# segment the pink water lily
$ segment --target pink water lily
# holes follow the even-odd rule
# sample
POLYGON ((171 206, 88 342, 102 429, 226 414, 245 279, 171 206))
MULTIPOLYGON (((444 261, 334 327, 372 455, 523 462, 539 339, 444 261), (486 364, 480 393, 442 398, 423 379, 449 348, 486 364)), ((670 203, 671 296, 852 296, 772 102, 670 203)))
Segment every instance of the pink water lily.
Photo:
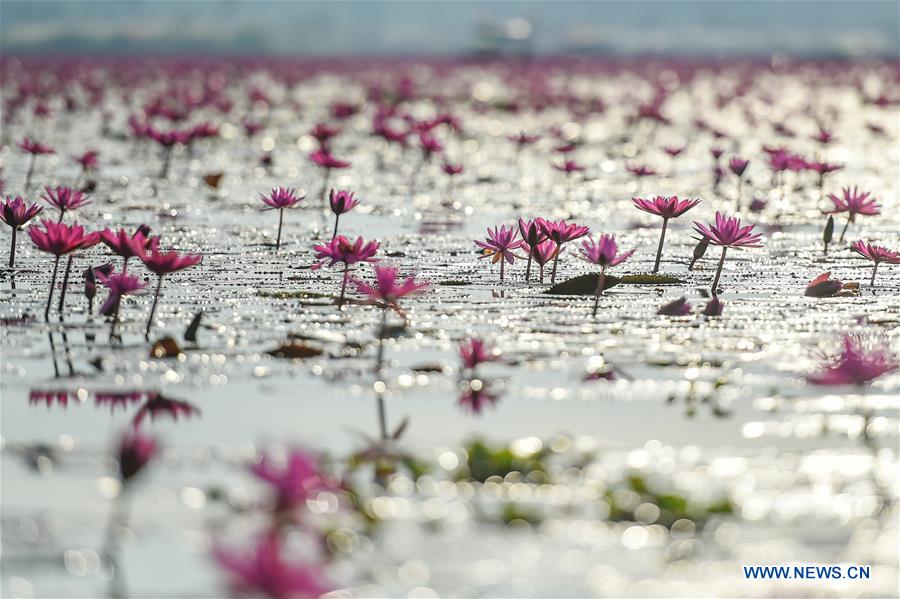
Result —
MULTIPOLYGON (((78 224, 68 225, 47 220, 42 220, 43 230, 37 227, 29 227, 28 232, 35 246, 40 250, 54 255, 55 259, 50 284, 47 303, 44 315, 45 321, 49 320, 49 315, 60 259, 64 255, 70 254, 79 249, 90 247, 98 243, 99 237, 97 233, 85 233, 84 227, 78 224)), ((67 280, 72 261, 68 261, 65 277, 67 280)))
POLYGON ((338 235, 328 242, 314 245, 317 262, 312 265, 313 271, 327 265, 325 261, 330 261, 327 266, 332 267, 339 263, 343 263, 344 269, 340 293, 337 302, 339 306, 343 304, 351 265, 360 262, 377 262, 375 255, 380 246, 379 241, 372 241, 366 242, 362 237, 358 237, 352 242, 342 235, 338 235))
POLYGON ((354 197, 354 193, 348 190, 339 190, 331 189, 329 196, 329 203, 332 213, 335 214, 335 224, 332 238, 336 237, 338 229, 339 219, 342 214, 350 211, 358 205, 359 201, 354 197))
POLYGON ((900 264, 900 253, 889 249, 885 247, 876 245, 859 240, 851 244, 850 251, 872 261, 873 263, 873 270, 870 285, 874 287, 876 274, 879 264, 883 262, 889 264, 900 264))
POLYGON ((709 244, 721 246, 722 251, 717 270, 712 285, 713 296, 717 294, 718 285, 725 259, 727 249, 748 247, 752 248, 761 247, 761 235, 754 232, 755 225, 742 226, 740 218, 727 216, 717 211, 715 217, 715 224, 705 225, 695 220, 695 229, 709 244))
POLYGON ((7 196, 4 202, 0 203, 0 219, 11 228, 11 243, 9 257, 9 269, 14 268, 16 245, 17 232, 26 224, 41 212, 43 208, 37 204, 27 205, 23 198, 19 197, 14 198, 7 196))
POLYGON ((890 350, 887 344, 876 338, 858 334, 848 334, 843 339, 841 352, 835 356, 827 356, 820 371, 807 377, 808 382, 819 385, 854 385, 861 386, 900 368, 900 362, 890 350))
POLYGON ((199 264, 202 260, 202 254, 181 254, 175 251, 161 252, 154 243, 149 250, 142 248, 139 257, 147 268, 157 276, 157 284, 151 309, 145 331, 145 338, 149 338, 150 332, 153 322, 164 276, 199 264))
POLYGON ((587 235, 590 231, 590 227, 578 225, 574 223, 567 223, 562 219, 558 221, 550 221, 541 219, 540 224, 545 236, 556 244, 556 252, 551 273, 551 283, 555 283, 558 262, 558 258, 562 251, 563 244, 579 239, 587 235))
POLYGON ((590 263, 600 266, 600 272, 595 293, 595 298, 592 316, 596 316, 600 296, 604 290, 606 269, 623 263, 635 253, 635 249, 619 254, 618 246, 614 235, 608 235, 604 234, 596 241, 592 238, 583 241, 580 251, 582 258, 590 263))
POLYGON ((45 194, 40 197, 59 210, 59 221, 61 222, 66 212, 75 210, 91 203, 85 194, 70 187, 61 186, 55 188, 45 187, 45 194))
POLYGON ((828 214, 848 213, 848 219, 843 228, 839 239, 839 243, 844 241, 843 240, 850 223, 854 223, 857 215, 870 216, 874 216, 880 214, 880 206, 875 198, 870 197, 871 192, 859 192, 857 187, 851 188, 842 188, 842 195, 830 194, 828 197, 833 204, 833 208, 824 212, 828 214))
POLYGON ((293 188, 278 187, 273 189, 266 195, 261 194, 260 199, 271 209, 275 209, 279 210, 279 216, 278 229, 276 243, 276 251, 280 249, 283 220, 283 213, 285 209, 294 207, 305 198, 305 195, 299 193, 293 188))
POLYGON ((658 272, 666 233, 668 220, 679 217, 699 204, 701 200, 680 199, 676 196, 668 197, 658 196, 652 199, 632 198, 633 203, 636 208, 645 212, 659 216, 663 219, 663 223, 654 266, 652 273, 658 272))
POLYGON ((215 560, 227 573, 235 593, 244 596, 257 596, 269 599, 314 599, 331 590, 321 565, 315 564, 291 563, 285 560, 282 545, 277 531, 272 531, 261 537, 248 553, 231 552, 220 547, 215 548, 212 553, 215 560))
POLYGON ((521 240, 517 240, 518 233, 516 229, 512 227, 501 226, 487 229, 488 237, 483 241, 475 240, 475 244, 483 250, 483 257, 490 257, 493 264, 500 263, 500 281, 504 281, 504 269, 505 263, 513 264, 517 256, 512 251, 519 248, 525 243, 521 240))

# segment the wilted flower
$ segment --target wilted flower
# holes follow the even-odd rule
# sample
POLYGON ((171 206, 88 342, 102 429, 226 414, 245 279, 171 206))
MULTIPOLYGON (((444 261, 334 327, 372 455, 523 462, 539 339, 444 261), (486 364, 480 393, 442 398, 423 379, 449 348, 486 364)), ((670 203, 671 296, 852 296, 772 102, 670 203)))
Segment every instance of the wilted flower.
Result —
POLYGON ((806 287, 804 295, 808 297, 833 297, 844 288, 844 282, 830 278, 831 271, 822 274, 813 279, 806 287))
POLYGON ((871 244, 859 240, 851 244, 851 251, 868 259, 873 262, 873 270, 870 285, 874 287, 875 278, 878 266, 882 261, 889 264, 900 264, 900 253, 889 249, 885 247, 871 244))
POLYGON ((542 284, 544 280, 544 266, 552 259, 555 261, 564 250, 564 248, 559 247, 554 241, 547 239, 534 246, 529 248, 529 258, 534 260, 539 266, 539 279, 542 284))
POLYGON ((703 311, 703 315, 710 317, 715 317, 721 315, 724 307, 724 302, 717 297, 719 296, 713 296, 708 302, 705 307, 703 311))
POLYGON ((687 302, 686 298, 682 297, 671 302, 665 304, 657 310, 657 315, 678 316, 683 316, 691 314, 691 305, 687 302))

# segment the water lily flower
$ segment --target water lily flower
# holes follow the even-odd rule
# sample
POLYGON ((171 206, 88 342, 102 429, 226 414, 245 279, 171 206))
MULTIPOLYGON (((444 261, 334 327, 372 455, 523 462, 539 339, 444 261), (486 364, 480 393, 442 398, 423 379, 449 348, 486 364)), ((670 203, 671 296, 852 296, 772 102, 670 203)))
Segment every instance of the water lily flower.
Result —
POLYGON ((72 159, 81 166, 81 171, 76 182, 76 187, 87 172, 97 170, 99 167, 99 162, 98 158, 99 154, 96 150, 89 150, 78 156, 73 156, 72 159))
POLYGON ((145 249, 151 246, 158 241, 158 237, 148 238, 149 226, 145 225, 140 225, 133 234, 121 227, 117 232, 107 228, 99 233, 100 240, 114 253, 123 257, 123 273, 127 271, 127 265, 130 258, 135 257, 139 257, 145 249))
POLYGON ((276 250, 280 249, 280 244, 283 220, 283 213, 284 209, 293 207, 306 197, 292 188, 278 187, 272 189, 268 195, 261 194, 260 198, 269 207, 263 210, 274 209, 279 210, 279 220, 277 237, 276 242, 276 250))
POLYGON ((657 172, 651 168, 647 167, 643 165, 631 165, 626 167, 627 171, 634 176, 640 178, 652 176, 657 174, 657 172))
POLYGON ((180 271, 198 264, 202 261, 202 254, 180 254, 176 251, 162 252, 154 244, 149 249, 141 248, 139 257, 146 267, 157 276, 157 284, 152 305, 145 332, 145 338, 149 338, 149 336, 160 295, 163 277, 168 274, 180 271))
POLYGON ((588 262, 600 266, 601 269, 595 294, 595 299, 592 316, 595 317, 599 302, 599 298, 604 289, 606 269, 622 263, 628 259, 635 253, 635 249, 619 254, 618 246, 614 235, 603 234, 596 242, 592 237, 584 241, 580 250, 582 258, 588 262))
POLYGON ((398 283, 398 270, 390 266, 374 266, 375 281, 373 285, 362 280, 353 278, 352 281, 360 293, 368 298, 371 303, 377 304, 384 308, 399 310, 399 300, 406 296, 418 293, 428 288, 430 284, 416 282, 413 275, 398 283))
POLYGON ((344 263, 344 270, 338 304, 339 306, 343 304, 351 265, 360 262, 377 262, 375 255, 380 246, 378 241, 367 242, 361 237, 357 237, 354 243, 340 234, 328 242, 314 245, 313 248, 316 252, 316 258, 320 261, 312 265, 312 269, 318 269, 325 265, 325 260, 331 260, 327 266, 332 267, 338 263, 344 263))
POLYGON ((889 249, 885 247, 871 244, 859 240, 851 244, 851 251, 872 261, 873 263, 873 268, 870 286, 874 287, 876 273, 879 264, 883 262, 889 264, 900 264, 900 253, 889 249))
POLYGON ((474 379, 469 381, 465 381, 462 386, 462 390, 458 403, 463 409, 477 415, 481 413, 486 406, 494 406, 499 400, 499 396, 488 389, 484 382, 479 379, 474 379))
POLYGON ((749 164, 749 160, 744 159, 737 157, 732 157, 729 162, 729 168, 731 171, 737 178, 736 207, 736 211, 740 213, 742 200, 743 175, 749 164))
POLYGON ((501 226, 487 229, 488 236, 485 241, 477 241, 473 242, 484 251, 482 257, 491 257, 492 263, 500 262, 500 281, 504 281, 504 269, 505 263, 513 264, 517 256, 511 251, 522 247, 523 240, 517 240, 518 232, 512 227, 501 226))
POLYGON ((657 315, 676 316, 685 316, 691 314, 691 306, 687 301, 685 297, 681 297, 660 307, 657 311, 657 315))
POLYGON ((93 310, 93 301, 96 295, 96 286, 98 278, 100 274, 107 275, 111 274, 114 270, 112 263, 108 263, 95 267, 90 267, 83 272, 83 276, 85 283, 84 294, 88 301, 88 314, 92 316, 93 310))
MULTIPOLYGON (((543 226, 543 219, 539 217, 531 220, 520 218, 518 221, 518 228, 525 245, 531 248, 538 246, 546 237, 543 226)), ((530 272, 532 260, 532 254, 529 252, 526 269, 526 282, 530 281, 530 272)))
POLYGON ((322 188, 320 194, 320 202, 324 210, 325 199, 331 172, 333 170, 346 168, 350 166, 350 162, 338 159, 334 156, 326 149, 321 149, 309 155, 312 162, 324 170, 322 188))
POLYGON ((54 266, 49 289, 47 304, 45 310, 45 320, 49 320, 49 313, 61 256, 68 254, 84 247, 88 247, 97 243, 97 233, 86 234, 83 226, 76 224, 68 225, 47 220, 42 220, 43 230, 37 227, 29 227, 28 232, 35 246, 40 250, 55 255, 54 266))
POLYGON ((331 189, 329 197, 329 201, 331 210, 335 215, 335 224, 332 238, 337 237, 339 219, 341 215, 351 210, 359 204, 358 200, 354 198, 353 192, 346 190, 339 190, 331 189))
POLYGON ((328 583, 321 566, 305 564, 293 564, 285 561, 281 544, 277 531, 272 531, 262 537, 249 553, 233 553, 217 547, 213 551, 213 558, 229 575, 235 594, 260 596, 269 599, 313 599, 330 591, 332 587, 328 583))
POLYGON ((816 135, 813 136, 812 139, 819 142, 824 145, 830 144, 835 138, 833 133, 823 128, 820 128, 816 135))
POLYGON ((544 281, 544 266, 552 259, 555 261, 564 250, 553 241, 548 238, 535 246, 531 247, 526 245, 529 249, 529 259, 533 259, 539 266, 539 280, 542 285, 544 281))
POLYGON ((807 380, 813 384, 833 386, 842 385, 854 385, 861 386, 867 384, 885 374, 890 373, 900 368, 900 362, 890 350, 888 346, 876 338, 858 334, 849 334, 844 337, 840 354, 826 358, 822 368, 818 373, 808 376, 807 380))
POLYGON ((63 219, 65 212, 75 210, 91 203, 85 194, 69 187, 60 186, 54 189, 45 186, 45 193, 41 197, 59 210, 59 223, 63 219))
POLYGON ((562 219, 558 221, 549 221, 541 219, 540 224, 546 237, 554 242, 557 248, 551 274, 551 283, 555 283, 558 259, 562 251, 562 244, 584 237, 590 232, 590 228, 573 223, 569 224, 562 219))
POLYGON ((508 139, 515 144, 517 153, 527 146, 535 143, 540 139, 540 135, 530 135, 523 131, 522 131, 514 135, 510 135, 508 139))
POLYGON ((448 162, 444 162, 441 167, 443 172, 451 178, 451 179, 460 174, 464 172, 464 166, 461 164, 455 164, 448 162))
POLYGON ((464 369, 474 369, 482 363, 497 362, 501 357, 500 352, 482 340, 477 338, 470 338, 461 343, 459 351, 464 369))
POLYGON ((7 196, 4 202, 0 203, 0 219, 11 228, 12 237, 11 242, 9 260, 9 269, 14 267, 17 231, 41 212, 43 208, 37 204, 27 205, 24 199, 18 196, 14 198, 7 196))
POLYGON ((585 171, 584 166, 573 160, 569 159, 565 159, 562 164, 552 164, 553 168, 566 174, 567 178, 574 173, 585 171))
POLYGON ((632 198, 633 203, 636 208, 645 212, 659 216, 663 219, 663 223, 654 266, 652 273, 658 272, 664 243, 668 220, 672 218, 677 218, 700 203, 699 199, 693 200, 687 199, 681 200, 676 196, 668 197, 658 196, 652 199, 648 199, 632 198))
POLYGON ((148 393, 145 402, 136 413, 133 419, 133 428, 139 428, 144 420, 149 416, 152 422, 158 415, 165 415, 169 416, 176 421, 183 416, 187 418, 200 414, 200 409, 188 402, 169 398, 157 393, 148 393))
POLYGON ((121 439, 118 452, 119 474, 124 485, 130 483, 147 465, 159 452, 159 444, 154 438, 130 429, 121 439))
POLYGON ((719 296, 713 296, 707 303, 703 311, 703 315, 710 317, 716 317, 721 315, 723 311, 724 306, 724 302, 717 297, 719 296))
POLYGON ((721 246, 722 251, 717 270, 712 285, 713 296, 717 294, 718 284, 728 248, 761 247, 761 235, 753 232, 755 225, 741 226, 741 220, 736 217, 725 216, 717 210, 715 217, 715 224, 705 225, 695 220, 695 229, 709 244, 721 246))
POLYGON ((321 150, 327 151, 328 142, 334 137, 340 133, 341 129, 337 127, 333 127, 323 123, 317 123, 310 132, 310 136, 317 140, 321 150))
POLYGON ((872 216, 880 214, 880 206, 875 198, 869 198, 871 192, 860 193, 855 185, 852 190, 848 187, 842 189, 842 198, 830 193, 828 197, 835 206, 830 210, 825 211, 826 214, 848 213, 848 219, 843 228, 839 239, 839 243, 843 241, 845 234, 850 223, 855 222, 856 215, 872 216))
POLYGON ((165 153, 162 167, 158 177, 164 180, 168 175, 171 162, 171 158, 175 145, 186 145, 190 142, 189 134, 174 129, 165 131, 162 131, 149 127, 146 132, 148 137, 157 143, 163 148, 165 153))
POLYGON ((25 137, 17 146, 24 152, 30 155, 30 160, 23 188, 26 190, 30 188, 31 181, 38 156, 55 154, 55 150, 49 146, 25 137))
POLYGON ((684 146, 680 147, 670 146, 663 146, 662 149, 666 154, 673 158, 679 156, 687 148, 684 146))
POLYGON ((320 469, 315 455, 300 448, 292 448, 283 461, 271 454, 263 454, 259 461, 251 465, 250 470, 255 476, 269 485, 275 494, 274 508, 278 511, 288 511, 304 506, 307 500, 314 498, 321 491, 337 488, 335 483, 327 479, 320 469))
MULTIPOLYGON (((374 266, 375 281, 374 286, 357 278, 352 280, 360 293, 368 298, 368 302, 381 306, 381 315, 380 326, 378 330, 378 348, 376 357, 375 370, 376 376, 381 377, 383 363, 385 331, 387 323, 387 316, 389 308, 402 314, 398 301, 404 297, 421 292, 430 286, 426 283, 416 282, 414 277, 410 276, 404 282, 398 282, 398 272, 396 268, 385 266, 374 266)), ((388 440, 388 432, 383 393, 376 388, 376 392, 381 440, 388 440)))
POLYGON ((115 330, 118 323, 121 303, 123 297, 144 289, 147 283, 136 276, 128 275, 124 270, 120 273, 114 272, 108 275, 97 275, 100 282, 109 290, 109 294, 106 300, 102 305, 100 309, 100 314, 107 316, 112 316, 110 335, 111 339, 115 337, 115 330))

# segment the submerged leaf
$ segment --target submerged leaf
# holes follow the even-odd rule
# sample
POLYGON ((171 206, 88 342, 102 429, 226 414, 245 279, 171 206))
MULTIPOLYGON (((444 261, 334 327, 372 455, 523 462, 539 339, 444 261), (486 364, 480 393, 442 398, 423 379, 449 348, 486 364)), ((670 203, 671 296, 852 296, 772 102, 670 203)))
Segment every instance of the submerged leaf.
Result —
POLYGON ((196 343, 196 337, 199 327, 203 313, 202 311, 199 311, 193 318, 191 322, 185 331, 184 336, 185 340, 191 343, 196 343))
POLYGON ((266 352, 271 356, 292 359, 302 359, 316 357, 324 353, 321 349, 299 342, 294 341, 283 344, 279 348, 266 352))
MULTIPOLYGON (((599 274, 593 274, 580 275, 557 284, 548 289, 544 293, 556 295, 595 295, 599 274)), ((617 285, 677 285, 685 282, 673 276, 649 274, 638 274, 619 277, 606 274, 604 282, 604 290, 609 289, 617 285)))
POLYGON ((834 228, 834 220, 833 215, 829 215, 823 234, 823 241, 826 246, 831 242, 833 234, 834 228))

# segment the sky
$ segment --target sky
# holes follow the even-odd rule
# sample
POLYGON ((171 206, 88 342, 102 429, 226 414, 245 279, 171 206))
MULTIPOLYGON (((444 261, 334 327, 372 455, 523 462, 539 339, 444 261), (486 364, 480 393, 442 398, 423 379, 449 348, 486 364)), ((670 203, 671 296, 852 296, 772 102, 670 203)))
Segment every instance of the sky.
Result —
POLYGON ((394 56, 464 55, 498 50, 536 54, 589 53, 619 55, 657 54, 687 56, 767 56, 773 53, 808 56, 900 56, 900 0, 622 0, 593 2, 548 0, 494 2, 452 0, 425 2, 378 1, 198 0, 1 0, 0 5, 0 49, 3 53, 184 54, 256 54, 350 56, 364 54, 394 56))

